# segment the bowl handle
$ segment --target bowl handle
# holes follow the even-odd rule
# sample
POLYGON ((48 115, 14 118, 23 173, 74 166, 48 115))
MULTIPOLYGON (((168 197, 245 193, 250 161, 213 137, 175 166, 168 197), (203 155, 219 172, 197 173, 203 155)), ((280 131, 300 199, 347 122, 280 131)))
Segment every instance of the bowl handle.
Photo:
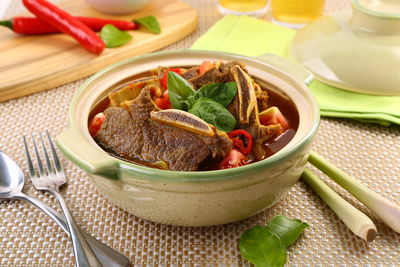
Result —
POLYGON ((272 54, 267 54, 256 57, 256 59, 277 67, 281 69, 297 80, 303 82, 307 85, 308 85, 313 81, 314 77, 309 71, 300 65, 292 62, 279 56, 272 54))
POLYGON ((97 174, 111 178, 115 179, 118 178, 118 164, 114 158, 106 154, 102 151, 92 146, 76 129, 72 128, 68 128, 59 134, 56 138, 56 143, 58 147, 66 157, 67 157, 78 166, 87 172, 93 174, 97 174))

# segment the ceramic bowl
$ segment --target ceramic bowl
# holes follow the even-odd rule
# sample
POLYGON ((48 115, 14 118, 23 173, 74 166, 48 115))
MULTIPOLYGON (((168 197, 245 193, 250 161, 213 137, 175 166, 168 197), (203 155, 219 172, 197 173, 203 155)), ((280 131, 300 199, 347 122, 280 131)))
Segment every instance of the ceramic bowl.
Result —
POLYGON ((140 10, 144 8, 149 2, 149 0, 86 0, 84 1, 95 9, 103 13, 110 14, 127 14, 135 12, 140 10))
POLYGON ((175 51, 171 52, 156 53, 129 59, 113 65, 99 72, 86 81, 74 95, 69 112, 69 128, 56 137, 57 144, 62 152, 72 161, 87 172, 92 182, 102 194, 106 196, 112 203, 141 218, 160 223, 183 226, 205 226, 223 224, 240 220, 258 213, 276 203, 289 188, 297 182, 306 164, 312 139, 316 133, 319 123, 319 108, 305 83, 312 81, 311 76, 300 67, 275 56, 268 56, 257 58, 251 58, 216 52, 194 51, 175 51), (241 167, 225 170, 186 172, 181 172, 155 169, 138 165, 112 157, 98 146, 88 132, 88 117, 91 110, 112 88, 128 81, 133 75, 146 72, 158 66, 179 66, 198 65, 205 60, 237 60, 246 64, 251 75, 266 82, 266 87, 280 92, 293 100, 299 112, 299 127, 293 139, 280 151, 267 159, 241 167))
POLYGON ((400 96, 400 0, 353 0, 353 9, 319 18, 299 31, 293 40, 289 50, 291 57, 311 71, 317 79, 325 83, 339 88, 362 93, 378 95, 400 96))

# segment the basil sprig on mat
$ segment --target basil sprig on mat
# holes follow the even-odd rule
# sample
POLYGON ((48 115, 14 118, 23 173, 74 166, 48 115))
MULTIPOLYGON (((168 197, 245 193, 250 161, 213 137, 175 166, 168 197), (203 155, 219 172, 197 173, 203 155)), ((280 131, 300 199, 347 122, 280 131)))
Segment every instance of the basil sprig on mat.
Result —
POLYGON ((132 38, 132 36, 128 33, 124 31, 120 30, 114 26, 110 24, 106 24, 102 29, 100 33, 100 37, 104 42, 107 48, 113 48, 121 46, 129 42, 132 38))
POLYGON ((251 262, 257 267, 273 267, 284 266, 286 259, 286 248, 297 240, 300 235, 308 225, 308 224, 296 219, 290 219, 282 215, 277 215, 265 226, 255 226, 245 231, 240 238, 240 252, 243 257, 251 262))
POLYGON ((220 130, 228 132, 234 129, 237 123, 235 117, 225 108, 234 98, 237 92, 237 86, 235 82, 225 83, 219 83, 209 84, 202 87, 197 91, 195 91, 191 84, 178 74, 171 71, 168 74, 168 92, 172 107, 178 109, 187 111, 197 116, 207 122, 215 126, 220 130))
POLYGON ((134 22, 144 27, 151 32, 156 34, 160 34, 161 32, 160 24, 159 23, 155 16, 148 16, 140 18, 134 20, 134 22))

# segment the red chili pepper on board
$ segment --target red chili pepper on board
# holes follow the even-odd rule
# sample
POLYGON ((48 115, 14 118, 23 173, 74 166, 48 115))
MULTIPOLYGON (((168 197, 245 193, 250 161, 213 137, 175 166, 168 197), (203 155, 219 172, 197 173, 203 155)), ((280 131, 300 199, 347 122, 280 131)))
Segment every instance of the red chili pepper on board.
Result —
POLYGON ((232 144, 234 148, 245 155, 249 154, 251 152, 252 146, 252 137, 247 131, 240 129, 236 129, 238 130, 234 130, 227 133, 228 137, 232 140, 232 144), (246 141, 247 145, 245 147, 244 143, 245 143, 242 139, 242 138, 246 141))
POLYGON ((105 48, 105 44, 97 34, 84 24, 65 11, 45 0, 22 0, 26 8, 40 19, 64 33, 65 33, 71 36, 76 40, 87 50, 92 53, 96 54, 100 54, 105 48))
MULTIPOLYGON (((15 17, 11 20, 4 20, 0 21, 0 25, 7 27, 19 34, 36 35, 54 33, 59 33, 60 31, 56 28, 48 24, 40 19, 33 17, 15 17)), ((110 24, 116 27, 121 30, 131 30, 138 29, 139 25, 133 22, 129 21, 117 20, 100 18, 86 17, 74 17, 94 31, 100 31, 105 24, 110 24)))

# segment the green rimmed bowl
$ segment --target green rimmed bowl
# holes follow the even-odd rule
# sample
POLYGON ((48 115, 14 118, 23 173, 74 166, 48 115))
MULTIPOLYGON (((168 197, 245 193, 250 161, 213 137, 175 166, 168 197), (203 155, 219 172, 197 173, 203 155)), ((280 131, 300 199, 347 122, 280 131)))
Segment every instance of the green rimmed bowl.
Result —
POLYGON ((229 223, 249 217, 273 205, 293 185, 297 182, 306 164, 312 140, 316 133, 320 118, 318 105, 305 84, 312 82, 312 76, 302 68, 278 57, 270 55, 257 58, 251 58, 217 52, 195 51, 174 51, 170 52, 155 53, 129 59, 113 65, 99 72, 86 81, 74 95, 69 112, 70 127, 57 136, 56 140, 59 148, 69 159, 87 172, 92 182, 112 203, 141 218, 160 223, 184 226, 205 226, 229 223), (205 60, 237 60, 246 64, 251 75, 265 82, 266 86, 292 99, 299 112, 299 127, 293 139, 280 151, 267 159, 245 166, 232 169, 211 171, 183 172, 160 170, 138 165, 112 157, 98 146, 90 135, 87 126, 89 114, 95 104, 102 100, 113 87, 125 82, 134 75, 146 72, 157 66, 179 66, 198 65, 205 60))

